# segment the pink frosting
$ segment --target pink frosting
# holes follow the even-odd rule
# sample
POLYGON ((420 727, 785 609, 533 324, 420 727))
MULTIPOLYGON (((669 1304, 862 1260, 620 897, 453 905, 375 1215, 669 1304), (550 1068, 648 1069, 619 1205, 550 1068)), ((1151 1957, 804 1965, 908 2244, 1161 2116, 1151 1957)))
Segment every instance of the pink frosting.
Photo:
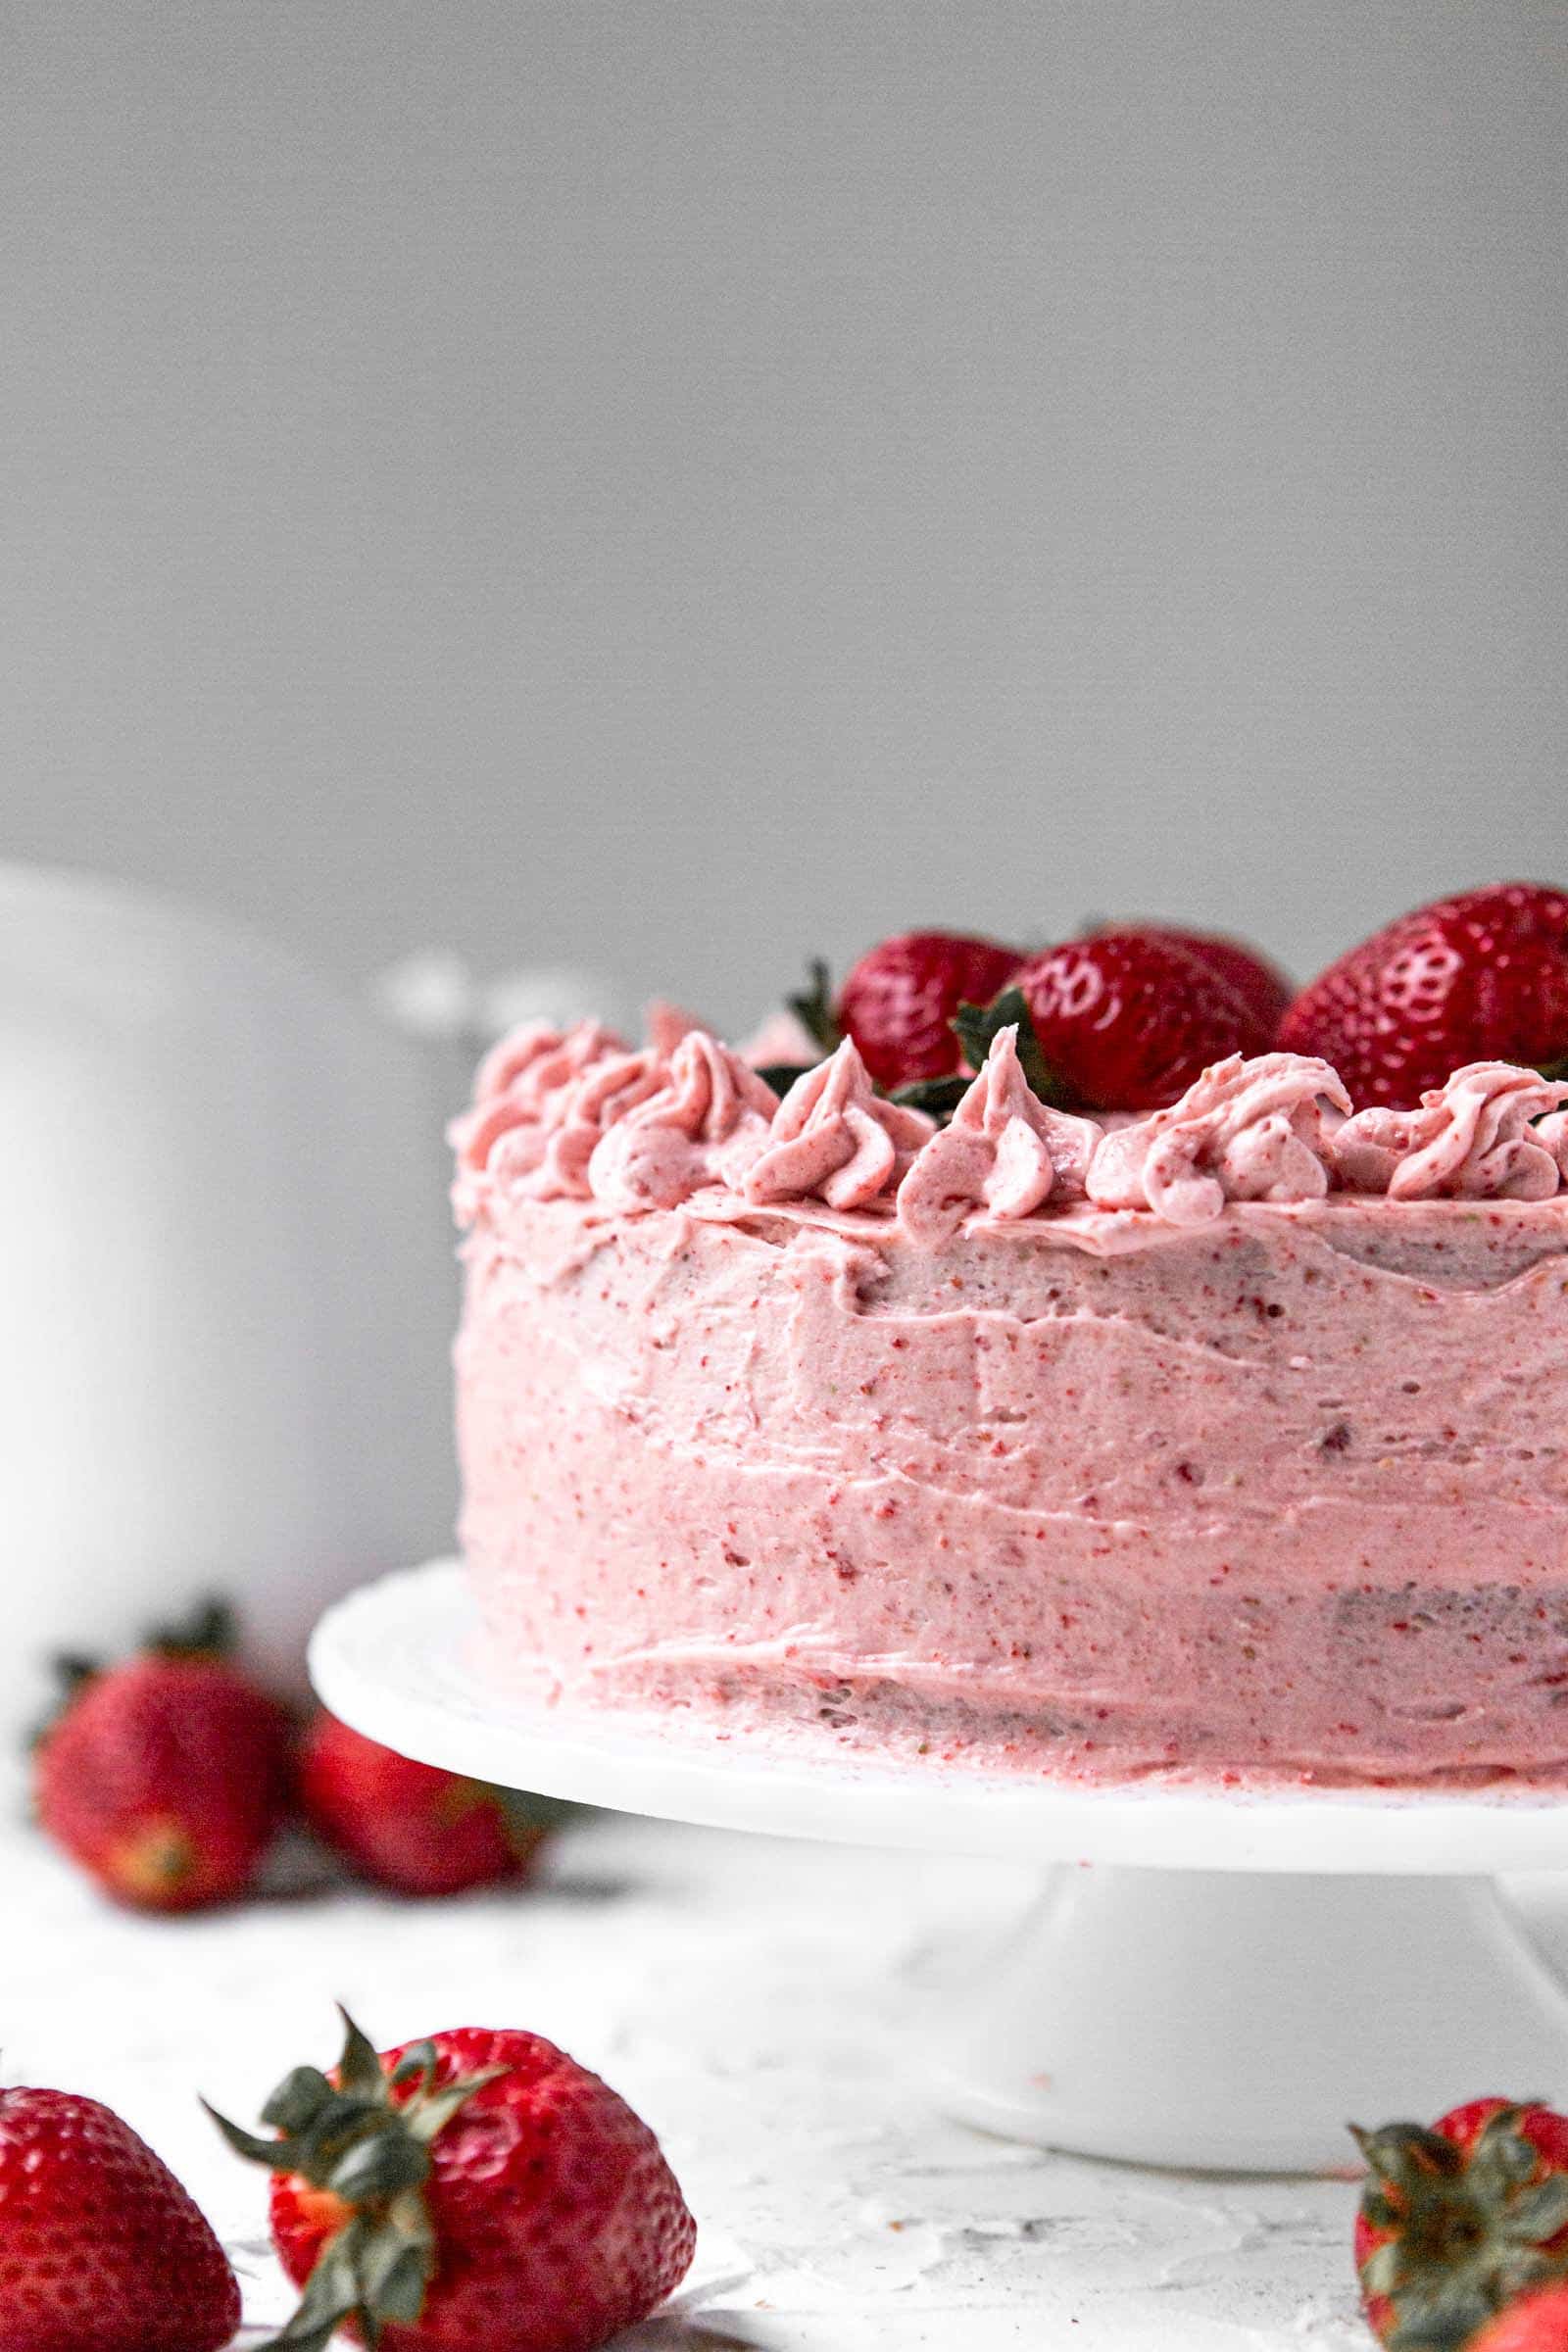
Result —
POLYGON ((644 1018, 647 1044, 650 1050, 662 1059, 669 1059, 682 1039, 695 1030, 708 1031, 708 1024, 681 1006, 669 1001, 656 998, 647 1004, 644 1018))
POLYGON ((817 1199, 836 1210, 893 1207, 909 1238, 936 1247, 977 1210, 1006 1222, 1084 1200, 1102 1210, 1146 1210, 1178 1227, 1208 1223, 1231 1201, 1305 1202, 1337 1188, 1407 1201, 1439 1198, 1546 1200, 1568 1181, 1568 1085, 1505 1062, 1468 1064, 1412 1110, 1370 1108, 1354 1115, 1339 1075, 1325 1061, 1285 1054, 1216 1063, 1174 1104, 1142 1118, 1077 1119, 1041 1104, 1026 1085, 1012 1029, 1003 1031, 945 1132, 923 1114, 878 1097, 852 1041, 803 1075, 780 1104, 745 1059, 671 1006, 653 1007, 650 1045, 638 1051, 593 1020, 563 1031, 533 1023, 504 1038, 480 1064, 472 1106, 449 1130, 458 1156, 454 1198, 460 1220, 469 1223, 500 1196, 598 1200, 616 1211, 667 1207, 715 1185, 756 1205, 817 1199))
POLYGON ((1557 1108, 1568 1100, 1568 1084, 1546 1080, 1535 1070, 1501 1062, 1478 1062, 1457 1070, 1441 1089, 1426 1091, 1417 1109, 1369 1108, 1348 1119, 1331 1140, 1331 1155, 1338 1178, 1348 1189, 1410 1200, 1442 1198, 1544 1200, 1556 1193, 1568 1162, 1568 1125, 1557 1108), (1535 1125, 1544 1112, 1556 1114, 1535 1125))
POLYGON ((701 1031, 662 1057, 587 1028, 508 1040, 456 1137, 475 1198, 458 1369, 465 1544, 497 1670, 534 1692, 709 1722, 716 1731, 1102 1780, 1137 1775, 1469 1783, 1510 1774, 1568 1786, 1563 1629, 1568 1622, 1568 1089, 1516 1070, 1462 1071, 1417 1111, 1352 1118, 1332 1069, 1290 1054, 1218 1064, 1171 1109, 1083 1133, 1034 1101, 1003 1038, 945 1134, 875 1095, 852 1047, 802 1079, 776 1112, 754 1073, 701 1031))
POLYGON ((1554 1157, 1564 1182, 1568 1182, 1568 1112, 1558 1111, 1538 1121, 1535 1130, 1536 1138, 1554 1157))
POLYGON ((976 1221, 940 1247, 916 1247, 896 1215, 757 1214, 714 1195, 700 1216, 609 1216, 598 1203, 508 1201, 468 1239, 469 1298, 458 1357, 466 1547, 491 1640, 486 1663, 536 1694, 661 1712, 722 1736, 841 1742, 867 1752, 1106 1780, 1147 1772, 1267 1780, 1568 1774, 1562 1625, 1568 1621, 1568 1201, 1394 1201, 1343 1193, 1286 1208, 1245 1203, 1197 1228, 1070 1206, 1010 1228, 976 1221))
POLYGON ((585 1199, 593 1192, 589 1172, 592 1155, 605 1132, 659 1092, 666 1066, 656 1053, 646 1050, 608 1057, 591 1066, 553 1102, 544 1130, 516 1129, 502 1142, 491 1163, 498 1182, 538 1199, 585 1199))
POLYGON ((1234 1055, 1207 1068, 1177 1102, 1104 1136, 1093 1155, 1086 1187, 1090 1200, 1101 1208, 1151 1209, 1171 1224, 1196 1227, 1219 1216, 1228 1200, 1304 1201, 1322 1197, 1329 1187, 1330 1124, 1324 1106, 1348 1114, 1350 1101, 1335 1070, 1321 1059, 1273 1053, 1253 1059, 1234 1055))
POLYGON ((778 1106, 768 1145, 747 1170, 742 1190, 749 1201, 764 1204, 815 1197, 837 1210, 873 1206, 896 1190, 913 1155, 934 1134, 934 1122, 924 1114, 878 1098, 854 1042, 846 1039, 827 1061, 802 1075, 778 1106))
POLYGON ((691 1027, 670 1054, 664 1081, 658 1091, 632 1105, 600 1135, 587 1164, 587 1183, 596 1199, 612 1208, 630 1211, 671 1207, 705 1185, 722 1183, 735 1190, 767 1144, 776 1101, 769 1088, 736 1054, 706 1031, 691 1027))
POLYGON ((1083 1198, 1089 1165, 1102 1130, 1093 1121, 1061 1113, 1042 1103, 1030 1090, 1017 1055, 1017 1027, 1008 1025, 996 1033, 983 1069, 956 1107, 951 1124, 921 1148, 898 1191, 898 1219, 913 1240, 934 1245, 952 1236, 971 1211, 984 1209, 1004 1222, 1023 1218, 1050 1202, 1083 1198))
POLYGON ((458 1170, 453 1199, 461 1220, 471 1220, 494 1193, 520 1193, 537 1200, 589 1197, 588 1162, 604 1131, 662 1086, 666 1065, 655 1053, 630 1051, 621 1039, 594 1022, 582 1022, 564 1033, 535 1024, 501 1041, 480 1066, 473 1108, 451 1127, 458 1170))
POLYGON ((766 1018, 744 1042, 739 1049, 744 1059, 756 1068, 773 1065, 811 1065, 821 1058, 821 1048, 796 1013, 786 1008, 782 1008, 766 1018))
POLYGON ((501 1038, 480 1062, 473 1091, 475 1110, 504 1102, 514 1107, 518 1118, 542 1115, 548 1101, 597 1059, 628 1051, 624 1040, 595 1020, 584 1020, 564 1031, 542 1022, 530 1022, 501 1038))
POLYGON ((476 1214, 493 1185, 538 1165, 545 1156, 545 1131, 558 1123, 564 1100, 585 1072, 608 1059, 626 1056, 624 1041, 595 1021, 583 1021, 565 1032, 543 1023, 530 1023, 501 1039, 482 1060, 476 1075, 472 1107, 453 1122, 447 1132, 456 1153, 455 1208, 465 1223, 476 1214))

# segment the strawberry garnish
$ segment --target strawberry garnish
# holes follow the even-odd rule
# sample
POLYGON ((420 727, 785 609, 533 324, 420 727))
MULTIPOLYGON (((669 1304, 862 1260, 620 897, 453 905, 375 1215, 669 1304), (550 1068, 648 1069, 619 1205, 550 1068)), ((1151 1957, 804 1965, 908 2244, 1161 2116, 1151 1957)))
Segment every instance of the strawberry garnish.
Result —
POLYGON ((303 1741, 297 1781, 302 1806, 311 1826, 361 1877, 402 1893, 433 1897, 517 1878, 524 1874, 550 1826, 550 1810, 532 1799, 400 1755, 321 1711, 312 1724, 303 1741))
POLYGON ((1253 948, 1227 935, 1205 934, 1167 924, 1117 925, 1176 943, 1217 974, 1245 1004, 1258 1025, 1259 1033, 1272 1043, 1294 991, 1283 972, 1253 948))
POLYGON ((45 1831, 116 1899, 136 1908, 177 1913, 235 1898, 245 1890, 282 1819, 286 1799, 289 1727, 285 1712, 223 1654, 231 1629, 222 1609, 209 1609, 191 1626, 159 1633, 138 1656, 103 1670, 80 1658, 60 1661, 70 1695, 37 1744, 34 1769, 37 1815, 45 1831))
POLYGON ((1354 2134, 1369 2168, 1355 2231, 1355 2258, 1368 2324, 1393 2352, 1459 2352, 1494 2315, 1526 2292, 1568 2276, 1568 2119, 1541 2105, 1489 2098, 1455 2109, 1429 2129, 1404 2122, 1354 2134))
MULTIPOLYGON (((1073 1108, 1140 1111, 1174 1102, 1209 1064, 1238 1053, 1250 1056, 1273 1045, 1272 1025, 1204 952, 1174 933, 1146 925, 1103 929, 1051 949, 1026 961, 1010 980, 1007 1008, 994 1004, 990 1026, 1013 1019, 1012 991, 1022 998, 1050 1089, 1049 1098, 1073 1108)), ((978 1036, 966 1046, 971 1066, 973 1061, 978 1036)))
POLYGON ((1413 1106, 1425 1091, 1442 1087, 1455 1069, 1476 1061, 1500 1060, 1556 1072, 1568 1057, 1568 894, 1544 885, 1512 882, 1481 888, 1412 911, 1353 949, 1309 984, 1289 1007, 1279 1034, 1282 1048, 1333 1061, 1359 1105, 1413 1106))
MULTIPOLYGON (((961 1060, 952 1025, 962 1003, 988 1004, 1004 986, 1021 961, 1017 952, 987 939, 934 930, 898 935, 875 946, 853 967, 840 990, 833 1017, 840 1033, 852 1037, 874 1083, 888 1091, 956 1074, 961 1060)), ((818 1016, 811 1032, 828 1052, 836 1042, 818 1016)), ((795 1001, 796 1011, 818 1011, 812 999, 795 1001)))
POLYGON ((227 2258, 200 2211, 160 2158, 123 2121, 96 2100, 51 2088, 0 2088, 0 2341, 8 2352, 214 2352, 228 2343, 240 2322, 240 2293, 227 2258))
POLYGON ((309 2066, 293 2070, 263 2109, 275 2137, 256 2136, 215 2116, 233 2148, 271 2171, 270 2228, 282 2264, 305 2295, 274 2352, 320 2352, 339 2326, 393 2352, 589 2352, 649 2315, 687 2271, 696 2228, 652 2132, 610 2087, 538 2034, 461 2028, 380 2054, 346 2017, 347 2039, 331 2080, 309 2066))

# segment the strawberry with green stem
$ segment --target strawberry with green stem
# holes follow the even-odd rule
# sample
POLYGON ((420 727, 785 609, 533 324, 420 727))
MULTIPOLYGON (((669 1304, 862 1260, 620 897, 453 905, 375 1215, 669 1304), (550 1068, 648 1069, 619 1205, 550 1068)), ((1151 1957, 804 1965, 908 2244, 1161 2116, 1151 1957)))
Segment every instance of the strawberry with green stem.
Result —
POLYGON ((1427 2128, 1404 2122, 1353 2133, 1368 2168, 1355 2230, 1354 2252, 1368 2324, 1393 2352, 1462 2352, 1491 2319, 1519 2296, 1568 2277, 1568 2119, 1542 2105, 1493 2097, 1465 2103, 1427 2128))
POLYGON ((652 2132, 610 2087, 540 2035, 463 2028, 380 2054, 345 2016, 346 2042, 334 2075, 297 2067, 274 2091, 262 2115, 276 2136, 257 2136, 215 2115, 232 2148, 273 2174, 270 2213, 275 2246, 304 2299, 271 2352, 320 2352, 339 2327, 389 2352, 589 2352, 649 2314, 687 2271, 696 2228, 652 2132))
POLYGON ((991 1000, 1021 961, 1018 952, 989 939, 932 929, 899 934, 879 942, 855 963, 834 998, 825 963, 813 962, 808 992, 789 1000, 790 1008, 824 1054, 831 1054, 846 1035, 852 1037, 875 1085, 890 1092, 952 1077, 959 1071, 959 1054, 952 1025, 961 1003, 991 1000))
MULTIPOLYGON (((814 964, 809 992, 791 1001, 791 1009, 825 1054, 851 1034, 878 1088, 940 1117, 951 1111, 1000 1028, 1015 1026, 1024 1072, 1041 1101, 1071 1110, 1145 1110, 1174 1101, 1212 1061, 1270 1051, 1290 991, 1280 972, 1236 940, 1148 922, 1099 926, 1074 939, 1028 956, 993 942, 941 932, 907 933, 878 944, 854 967, 834 1000, 824 964, 814 964)), ((764 1072, 779 1090, 797 1072, 764 1072)))
MULTIPOLYGON (((992 1006, 985 1022, 989 1035, 1014 1015, 1013 998, 1021 999, 1050 1101, 1080 1111, 1144 1111, 1175 1102, 1210 1065, 1237 1054, 1253 1057, 1274 1046, 1275 1018, 1259 1008, 1261 994, 1239 985, 1235 969, 1221 968, 1210 952, 1215 944, 1149 925, 1103 928, 1030 957, 1012 978, 1006 1004, 992 1006)), ((965 1041, 972 1066, 975 1045, 965 1041)))
POLYGON ((113 1898, 131 1907, 174 1913, 234 1899, 247 1889, 285 1813, 291 1728, 285 1711, 233 1662, 233 1622, 222 1603, 207 1603, 187 1625, 158 1630, 134 1657, 104 1668, 74 1656, 58 1662, 67 1692, 60 1712, 39 1736, 34 1754, 35 1808, 42 1827, 113 1898))

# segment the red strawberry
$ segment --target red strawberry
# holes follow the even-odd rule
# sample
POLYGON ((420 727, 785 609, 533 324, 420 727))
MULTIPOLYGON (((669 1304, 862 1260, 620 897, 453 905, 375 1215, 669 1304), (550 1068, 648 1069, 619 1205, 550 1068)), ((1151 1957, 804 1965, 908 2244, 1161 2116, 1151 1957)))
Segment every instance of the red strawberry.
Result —
POLYGON ((441 1895, 520 1876, 546 1833, 545 1823, 527 1818, 524 1800, 479 1782, 401 1756, 323 1712, 316 1717, 304 1740, 297 1780, 302 1806, 313 1828, 364 1877, 398 1891, 414 1895, 441 1895))
POLYGON ((226 1642, 226 1623, 209 1612, 192 1631, 158 1636, 140 1655, 100 1672, 77 1661, 65 1662, 74 1690, 35 1752, 37 1816, 47 1833, 116 1899, 134 1907, 176 1913, 235 1898, 246 1889, 282 1818, 286 1802, 289 1725, 282 1709, 219 1653, 226 1642))
POLYGON ((279 2136, 260 2139, 215 2117, 235 2150, 272 2171, 271 2230, 281 2260, 305 2297, 279 2345, 315 2352, 339 2325, 395 2352, 589 2352, 649 2314, 687 2272, 696 2227, 652 2132, 612 2089, 538 2034, 461 2028, 379 2055, 347 2018, 347 2040, 332 2081, 305 2066, 288 2075, 263 2112, 279 2136))
POLYGON ((1568 2352, 1568 2284, 1557 2284, 1536 2291, 1509 2305, 1465 2346, 1465 2352, 1568 2352))
POLYGON ((229 2342, 240 2322, 240 2292, 221 2247, 197 2206, 154 2151, 111 2110, 91 2098, 48 2088, 0 2089, 0 2339, 7 2352, 214 2352, 229 2342))
POLYGON ((1290 1006, 1280 1031, 1281 1047, 1332 1060, 1357 1103, 1412 1107, 1425 1090, 1441 1087, 1455 1069, 1476 1060, 1496 1059, 1548 1068, 1568 1058, 1568 894, 1541 885, 1514 882, 1487 887, 1412 911, 1352 950, 1309 984, 1290 1006))
POLYGON ((1466 2103, 1427 2130, 1405 2122, 1354 2134, 1369 2167, 1354 2234, 1354 2252, 1367 2319, 1378 2337, 1404 2352, 1457 2352, 1503 2306, 1568 2270, 1568 2119, 1539 2104, 1514 2103, 1495 2097, 1466 2103))
POLYGON ((1135 926, 1102 930, 1044 952, 1022 965, 1010 984, 1024 999, 1054 1100, 1093 1109, 1143 1110, 1173 1102, 1210 1064, 1236 1053, 1254 1055, 1273 1046, 1272 1027, 1194 945, 1163 930, 1135 926))
POLYGON ((1292 985, 1280 969, 1249 945, 1225 935, 1202 934, 1168 924, 1142 923, 1129 927, 1181 946, 1223 979, 1253 1015, 1260 1033, 1272 1041, 1293 996, 1292 985))
POLYGON ((958 1072, 962 1056, 951 1026, 961 1003, 988 1004, 1004 986, 1021 961, 1018 953, 986 939, 927 930, 896 936, 871 949, 851 970, 840 991, 836 1010, 837 1028, 852 1037, 874 1082, 887 1090, 958 1072))

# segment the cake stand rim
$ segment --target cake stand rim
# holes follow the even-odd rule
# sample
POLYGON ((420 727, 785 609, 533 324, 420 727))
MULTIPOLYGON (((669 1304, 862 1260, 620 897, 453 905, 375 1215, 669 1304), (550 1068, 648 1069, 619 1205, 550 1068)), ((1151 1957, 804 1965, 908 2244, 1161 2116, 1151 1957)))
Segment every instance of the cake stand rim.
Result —
POLYGON ((819 1758, 762 1748, 741 1737, 692 1736, 628 1715, 560 1711, 490 1687, 463 1656, 479 1624, 462 1561, 449 1556, 387 1572, 327 1608, 311 1637, 308 1670, 321 1702, 354 1728, 409 1755, 497 1783, 613 1809, 707 1826, 858 1844, 1037 1862, 1092 1862, 1144 1868, 1343 1875, 1458 1876, 1568 1868, 1568 1792, 1235 1788, 1156 1785, 1080 1787, 1021 1775, 870 1762, 833 1751, 819 1758))

